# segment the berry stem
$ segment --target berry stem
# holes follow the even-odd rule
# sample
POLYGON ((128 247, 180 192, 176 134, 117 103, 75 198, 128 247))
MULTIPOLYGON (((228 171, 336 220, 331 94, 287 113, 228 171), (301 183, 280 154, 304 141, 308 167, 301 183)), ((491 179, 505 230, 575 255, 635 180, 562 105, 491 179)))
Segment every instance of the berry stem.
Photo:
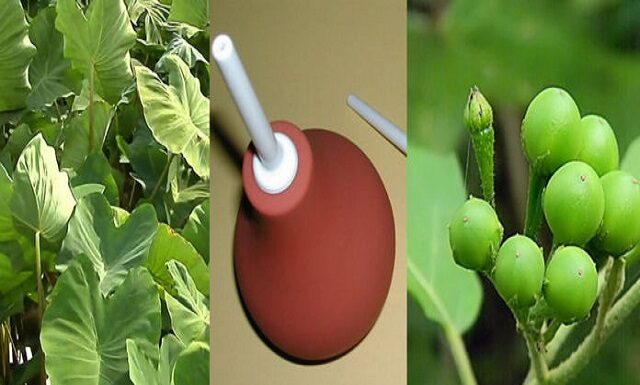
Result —
POLYGON ((529 172, 529 178, 527 198, 527 204, 525 217, 524 234, 535 241, 542 221, 542 193, 547 179, 539 173, 534 167, 530 167, 529 172))
POLYGON ((544 355, 544 348, 541 339, 540 333, 532 328, 529 324, 528 319, 528 312, 519 312, 514 310, 513 313, 520 331, 525 340, 531 364, 531 371, 535 374, 535 378, 538 384, 542 385, 546 385, 549 372, 547 364, 544 355))
MULTIPOLYGON (((640 280, 637 280, 629 289, 615 304, 609 308, 605 315, 597 314, 600 321, 595 324, 591 331, 574 352, 566 359, 556 367, 550 370, 548 378, 547 385, 563 385, 574 379, 576 375, 586 367, 592 358, 596 355, 603 344, 631 314, 640 304, 640 280)), ((609 285, 618 285, 615 281, 616 274, 609 274, 603 290, 604 293, 609 285)), ((612 269, 620 269, 624 270, 624 262, 617 259, 612 269)), ((533 380, 525 383, 529 385, 544 385, 534 378, 533 380)), ((607 309, 599 308, 599 312, 607 309)))

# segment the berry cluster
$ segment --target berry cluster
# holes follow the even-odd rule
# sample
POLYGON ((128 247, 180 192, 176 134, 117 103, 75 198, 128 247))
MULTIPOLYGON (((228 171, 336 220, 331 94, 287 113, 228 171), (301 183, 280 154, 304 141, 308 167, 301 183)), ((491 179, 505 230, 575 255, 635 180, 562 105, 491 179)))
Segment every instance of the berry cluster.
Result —
POLYGON ((525 235, 515 235, 502 242, 503 228, 493 207, 489 202, 473 197, 466 201, 454 216, 449 226, 450 244, 456 263, 466 268, 486 273, 501 296, 512 309, 521 310, 542 303, 550 309, 551 316, 562 323, 570 323, 587 318, 596 300, 598 289, 598 274, 595 262, 600 256, 621 257, 640 242, 640 182, 628 173, 618 170, 619 160, 617 140, 609 124, 601 116, 589 115, 581 118, 577 105, 566 91, 556 88, 547 88, 538 94, 529 105, 522 126, 522 144, 533 176, 542 182, 538 200, 531 200, 539 207, 527 207, 527 216, 535 217, 535 210, 541 211, 553 235, 553 248, 546 260, 542 250, 535 240, 539 223, 534 223, 532 232, 525 229, 525 235))

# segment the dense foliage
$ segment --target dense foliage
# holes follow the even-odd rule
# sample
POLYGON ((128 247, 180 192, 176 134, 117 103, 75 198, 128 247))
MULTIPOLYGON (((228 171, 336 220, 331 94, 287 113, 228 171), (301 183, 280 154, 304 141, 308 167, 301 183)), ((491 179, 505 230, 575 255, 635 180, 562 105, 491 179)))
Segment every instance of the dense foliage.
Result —
POLYGON ((44 384, 47 378, 54 385, 107 384, 168 385, 209 384, 209 244, 209 80, 208 47, 209 1, 174 0, 4 0, 0 2, 0 220, 0 384, 44 384))

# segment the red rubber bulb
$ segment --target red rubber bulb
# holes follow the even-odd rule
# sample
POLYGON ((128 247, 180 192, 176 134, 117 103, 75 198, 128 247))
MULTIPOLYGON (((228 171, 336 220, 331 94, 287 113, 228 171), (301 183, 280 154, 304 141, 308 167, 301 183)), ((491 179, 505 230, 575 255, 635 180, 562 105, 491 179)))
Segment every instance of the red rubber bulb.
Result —
POLYGON ((272 122, 273 131, 285 133, 294 143, 298 152, 298 170, 293 183, 280 194, 264 193, 255 182, 252 165, 254 150, 250 147, 243 159, 243 181, 248 204, 241 206, 236 224, 235 243, 235 270, 238 286, 247 311, 264 336, 286 355, 305 361, 327 360, 342 355, 360 342, 373 326, 382 309, 391 283, 395 250, 395 231, 391 205, 382 181, 371 162, 359 148, 342 136, 322 129, 300 130, 290 122, 272 122))

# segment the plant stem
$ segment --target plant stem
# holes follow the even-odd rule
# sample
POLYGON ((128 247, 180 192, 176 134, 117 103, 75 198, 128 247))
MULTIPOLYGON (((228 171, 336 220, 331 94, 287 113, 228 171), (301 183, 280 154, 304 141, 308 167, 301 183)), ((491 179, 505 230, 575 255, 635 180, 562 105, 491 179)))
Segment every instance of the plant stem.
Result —
POLYGON ((94 81, 95 83, 94 74, 94 68, 93 63, 90 68, 89 85, 89 103, 88 107, 89 121, 89 153, 93 152, 95 145, 95 126, 94 105, 94 81))
POLYGON ((547 180, 532 167, 529 168, 529 178, 527 198, 527 204, 525 217, 524 234, 528 237, 535 241, 542 221, 542 193, 547 180))
POLYGON ((492 126, 490 126, 480 132, 472 135, 472 141, 474 150, 480 173, 481 183, 484 199, 488 201, 495 208, 494 178, 494 130, 492 126))
POLYGON ((160 189, 160 188, 163 184, 163 182, 168 173, 168 171, 175 155, 176 154, 170 153, 169 154, 164 169, 163 169, 161 174, 156 185, 153 190, 149 198, 149 202, 153 202, 160 189))
POLYGON ((525 340, 531 363, 531 368, 537 380, 540 385, 545 385, 548 377, 548 369, 543 352, 539 343, 540 337, 540 333, 532 329, 529 324, 527 318, 527 313, 518 312, 514 310, 513 313, 518 325, 518 328, 521 332, 525 340))
MULTIPOLYGON (((42 321, 44 312, 45 302, 43 283, 41 278, 42 274, 41 254, 40 239, 40 232, 36 230, 35 237, 35 248, 36 264, 35 268, 36 272, 36 278, 38 298, 38 324, 40 331, 42 328, 42 321)), ((44 353, 43 355, 43 361, 41 366, 40 377, 40 381, 41 385, 46 385, 46 373, 44 363, 44 353)))
POLYGON ((407 263, 408 275, 414 277, 420 286, 430 299, 437 312, 443 318, 438 322, 443 328, 452 353, 462 385, 478 385, 470 362, 469 357, 460 334, 454 326, 446 309, 435 293, 432 286, 425 280, 412 260, 408 259, 407 263))
POLYGON ((464 385, 478 385, 463 341, 459 333, 448 323, 443 323, 442 325, 454 359, 461 382, 464 385))

